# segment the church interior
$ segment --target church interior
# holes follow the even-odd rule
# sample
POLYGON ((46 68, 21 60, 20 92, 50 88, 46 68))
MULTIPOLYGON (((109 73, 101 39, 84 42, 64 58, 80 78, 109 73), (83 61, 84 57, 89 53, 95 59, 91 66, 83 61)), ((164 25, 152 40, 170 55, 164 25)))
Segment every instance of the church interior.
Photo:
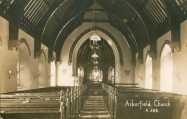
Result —
POLYGON ((141 119, 187 119, 187 33, 187 0, 0 0, 0 119, 141 119))

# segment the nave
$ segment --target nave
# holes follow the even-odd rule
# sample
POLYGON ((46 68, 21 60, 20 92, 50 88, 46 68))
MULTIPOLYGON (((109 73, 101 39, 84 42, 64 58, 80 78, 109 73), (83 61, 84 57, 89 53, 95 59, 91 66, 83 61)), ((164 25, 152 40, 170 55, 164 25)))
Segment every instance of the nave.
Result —
POLYGON ((0 100, 1 102, 0 109, 1 107, 0 115, 1 119, 137 119, 141 118, 146 119, 185 119, 186 114, 187 110, 187 106, 186 99, 187 101, 187 96, 183 96, 175 94, 169 93, 159 92, 161 91, 143 89, 134 85, 121 85, 114 87, 108 84, 97 83, 95 84, 89 82, 85 85, 80 87, 64 87, 44 88, 33 90, 28 90, 16 92, 13 92, 5 94, 1 94, 0 100))
POLYGON ((187 69, 187 4, 187 0, 0 0, 0 119, 80 119, 84 118, 128 119, 187 119, 187 69))

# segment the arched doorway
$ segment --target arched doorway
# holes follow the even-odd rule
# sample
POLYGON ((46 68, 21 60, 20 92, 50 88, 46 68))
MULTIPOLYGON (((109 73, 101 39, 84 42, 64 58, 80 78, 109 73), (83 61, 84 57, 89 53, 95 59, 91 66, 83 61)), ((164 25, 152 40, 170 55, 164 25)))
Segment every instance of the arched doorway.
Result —
POLYGON ((160 90, 163 91, 171 92, 172 91, 173 79, 173 64, 172 51, 171 46, 170 48, 169 44, 165 44, 162 50, 160 64, 160 69, 161 67, 160 72, 160 90))
POLYGON ((146 59, 145 66, 145 88, 148 89, 152 89, 152 84, 153 86, 152 81, 153 80, 152 73, 152 57, 148 54, 146 59))

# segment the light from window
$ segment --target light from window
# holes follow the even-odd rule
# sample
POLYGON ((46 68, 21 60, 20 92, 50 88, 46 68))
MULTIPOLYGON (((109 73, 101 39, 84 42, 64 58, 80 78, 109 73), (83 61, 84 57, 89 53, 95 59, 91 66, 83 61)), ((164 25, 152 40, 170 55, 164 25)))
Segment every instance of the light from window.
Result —
POLYGON ((172 55, 172 51, 169 45, 166 44, 163 49, 161 56, 161 66, 160 81, 160 90, 163 91, 170 92, 172 91, 173 79, 173 62, 172 55))

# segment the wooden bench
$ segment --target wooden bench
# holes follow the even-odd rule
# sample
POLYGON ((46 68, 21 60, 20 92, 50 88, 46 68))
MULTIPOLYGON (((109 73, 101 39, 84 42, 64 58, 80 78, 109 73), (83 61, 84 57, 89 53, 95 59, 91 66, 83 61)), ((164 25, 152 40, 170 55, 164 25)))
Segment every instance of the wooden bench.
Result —
MULTIPOLYGON (((130 87, 128 86, 121 86, 115 87, 108 85, 105 84, 104 88, 108 95, 109 96, 105 97, 105 101, 107 101, 108 107, 114 119, 124 119, 124 117, 128 119, 141 119, 139 118, 146 119, 182 119, 182 112, 187 109, 184 109, 184 105, 187 105, 187 102, 185 101, 187 98, 186 96, 181 95, 173 93, 162 92, 157 90, 149 90, 141 88, 139 88, 135 86, 130 87)), ((187 114, 186 117, 187 119, 187 114)))
POLYGON ((76 87, 50 87, 48 88, 44 88, 29 90, 18 91, 16 92, 12 92, 4 94, 0 94, 0 114, 3 119, 10 119, 14 118, 19 119, 28 119, 32 118, 37 119, 68 119, 76 116, 78 112, 79 100, 81 93, 80 89, 76 87))

